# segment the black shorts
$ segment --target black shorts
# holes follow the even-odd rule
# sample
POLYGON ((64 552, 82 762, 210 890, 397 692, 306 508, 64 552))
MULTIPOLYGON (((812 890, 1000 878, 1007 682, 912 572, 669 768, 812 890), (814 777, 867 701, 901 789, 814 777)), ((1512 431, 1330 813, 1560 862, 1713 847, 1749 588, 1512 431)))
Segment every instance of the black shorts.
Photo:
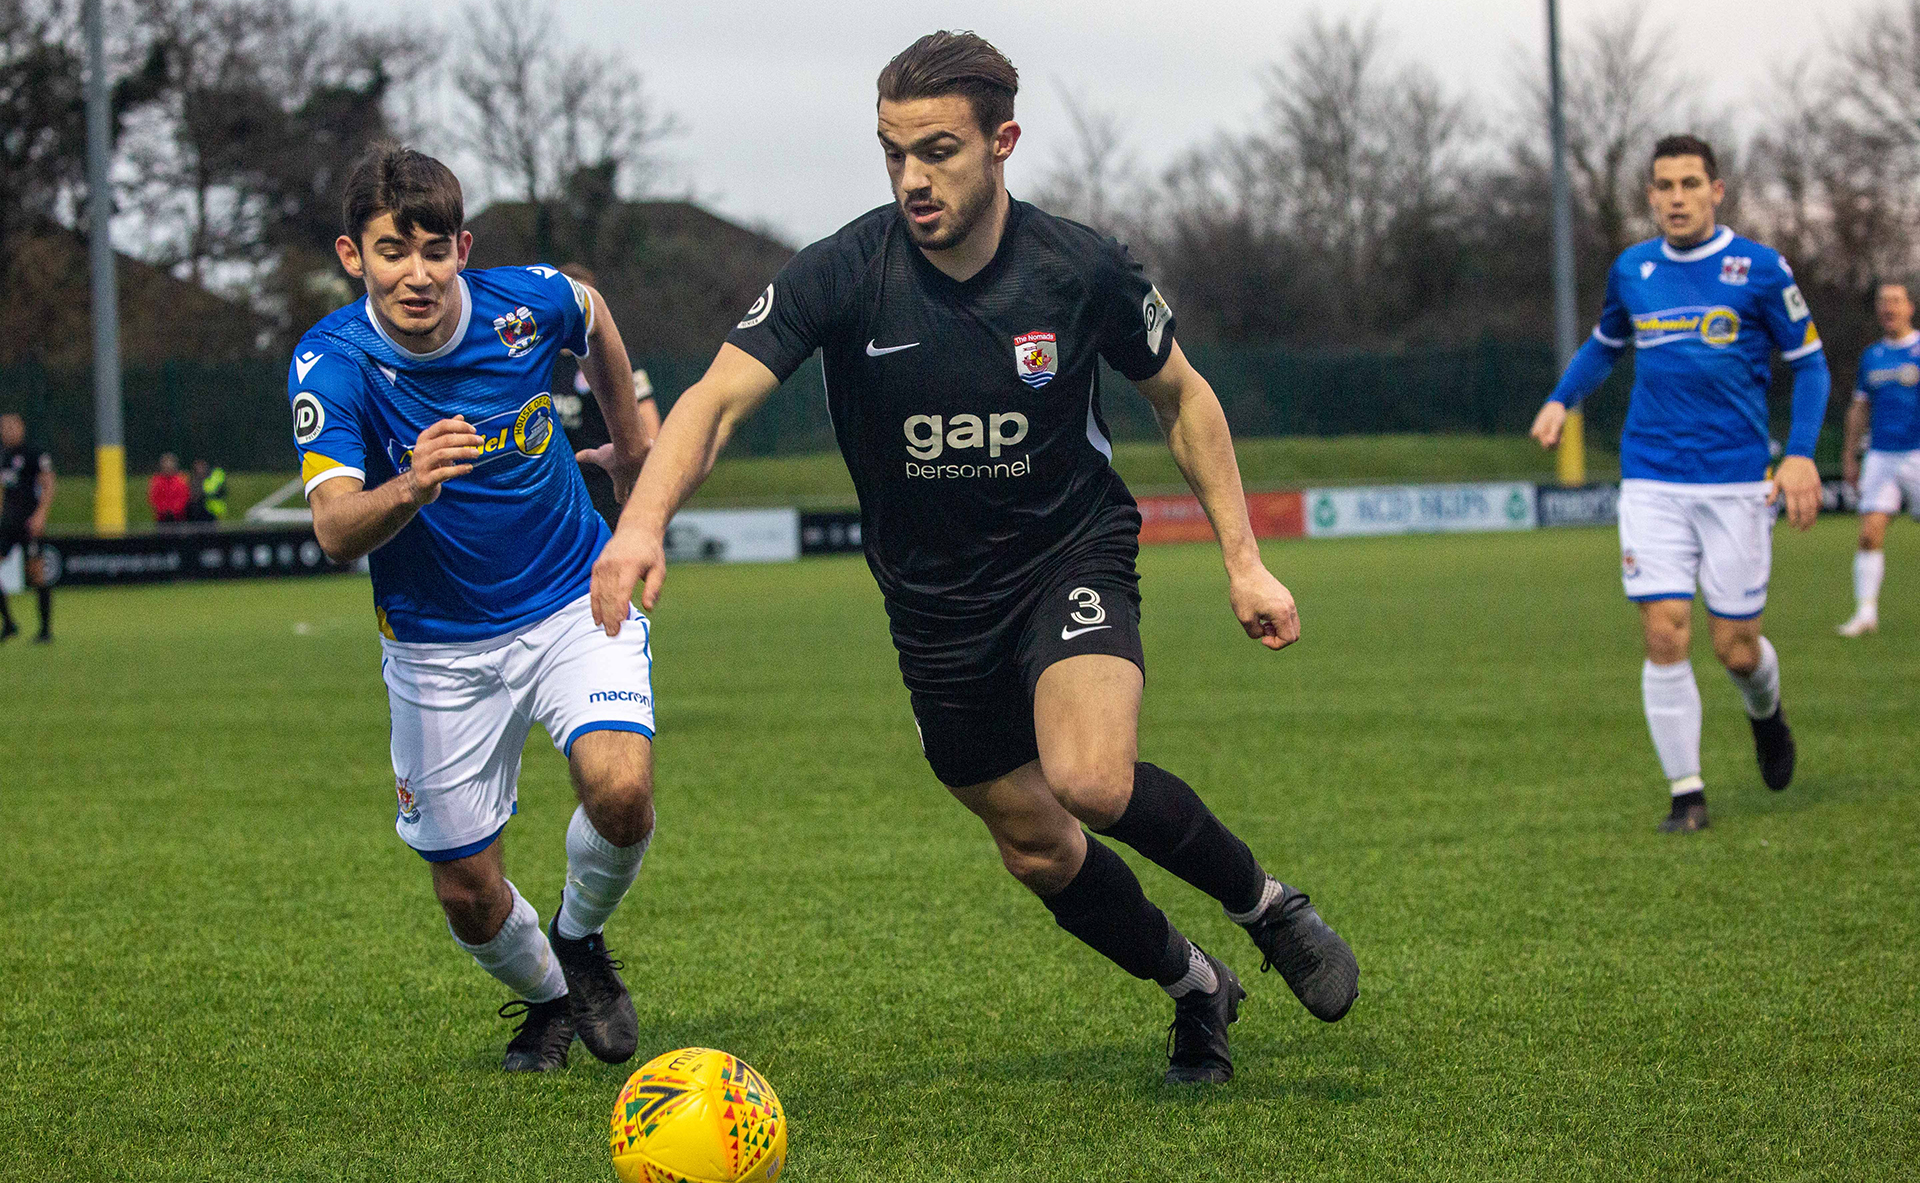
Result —
POLYGON ((1038 758, 1033 694, 1042 673, 1055 662, 1084 654, 1102 654, 1126 658, 1144 671, 1135 541, 1128 537, 1123 544, 1095 547, 1073 557, 991 619, 946 630, 917 629, 904 638, 896 622, 895 639, 924 753, 937 778, 946 786, 965 787, 996 779, 1038 758))
POLYGON ((23 548, 25 559, 37 558, 40 550, 40 540, 32 537, 28 530, 26 521, 0 521, 0 560, 4 560, 16 545, 23 548))

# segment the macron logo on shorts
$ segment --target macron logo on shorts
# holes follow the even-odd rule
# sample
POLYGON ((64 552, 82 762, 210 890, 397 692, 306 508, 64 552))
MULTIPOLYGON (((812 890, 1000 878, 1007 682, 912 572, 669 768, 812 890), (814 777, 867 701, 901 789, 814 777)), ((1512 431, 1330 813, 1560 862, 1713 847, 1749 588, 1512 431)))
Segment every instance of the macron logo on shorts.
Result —
POLYGON ((630 702, 643 705, 650 704, 650 695, 641 692, 622 690, 592 692, 588 697, 588 703, 617 702, 630 702))

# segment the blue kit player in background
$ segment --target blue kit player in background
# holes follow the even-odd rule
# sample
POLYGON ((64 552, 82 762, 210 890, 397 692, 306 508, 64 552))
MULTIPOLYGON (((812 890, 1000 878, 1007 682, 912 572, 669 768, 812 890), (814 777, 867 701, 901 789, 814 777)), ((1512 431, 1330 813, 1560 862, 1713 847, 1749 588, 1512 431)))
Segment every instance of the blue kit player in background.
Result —
POLYGON ((1910 512, 1920 519, 1920 334, 1913 327, 1914 306, 1906 283, 1890 282, 1877 285, 1875 313, 1885 336, 1865 350, 1859 364, 1854 396, 1846 417, 1842 479, 1857 486, 1859 494, 1860 534, 1854 563, 1855 615, 1836 629, 1842 636, 1855 637, 1878 630, 1878 599, 1885 568, 1884 539, 1891 517, 1899 512, 1903 492, 1910 512), (1867 446, 1864 465, 1860 458, 1861 445, 1867 446))
POLYGON ((1697 586, 1705 598, 1714 650, 1740 693, 1751 721, 1762 778, 1771 790, 1785 789, 1792 777, 1796 749, 1781 706, 1779 659, 1760 627, 1770 578, 1772 504, 1780 498, 1794 527, 1809 529, 1819 510, 1820 482, 1811 457, 1829 394, 1828 368, 1809 310, 1785 260, 1775 251, 1715 223, 1725 192, 1710 145, 1694 136, 1663 137, 1654 147, 1648 196, 1660 236, 1624 250, 1609 272, 1602 318, 1533 422, 1531 435, 1545 447, 1557 444, 1569 408, 1601 384, 1629 343, 1635 348, 1635 380, 1621 446, 1619 517, 1624 591, 1641 609, 1646 649, 1641 688, 1649 730, 1672 793, 1663 832, 1692 832, 1708 824, 1700 755, 1702 704, 1689 657, 1692 600, 1697 586), (1793 368, 1792 425, 1784 456, 1770 481, 1767 391, 1774 348, 1793 368))
POLYGON ((368 294, 317 323, 297 344, 288 378, 295 432, 318 541, 336 562, 368 556, 390 705, 399 836, 425 860, 454 940, 516 995, 500 1014, 522 1020, 504 1058, 510 1072, 563 1068, 575 1032, 598 1059, 620 1063, 637 1049, 637 1018, 600 930, 636 877, 653 829, 649 624, 640 616, 616 639, 595 626, 587 604, 591 567, 610 534, 591 502, 545 385, 561 348, 578 357, 606 417, 612 443, 577 456, 604 466, 623 497, 643 464, 646 445, 631 387, 631 368, 617 328, 596 291, 544 266, 464 271, 470 247, 459 182, 442 163, 411 150, 380 143, 358 162, 347 180, 338 257, 368 294), (567 832, 565 894, 549 930, 504 874, 500 836, 515 807, 521 750, 536 720, 567 758, 579 803, 567 832))

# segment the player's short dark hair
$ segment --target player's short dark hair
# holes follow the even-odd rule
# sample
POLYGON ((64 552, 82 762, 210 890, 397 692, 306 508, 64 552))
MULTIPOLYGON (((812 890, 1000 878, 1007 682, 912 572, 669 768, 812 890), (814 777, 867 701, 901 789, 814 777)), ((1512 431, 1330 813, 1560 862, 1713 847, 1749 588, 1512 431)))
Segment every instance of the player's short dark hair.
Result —
POLYGON ((1649 162, 1650 173, 1653 162, 1659 159, 1692 155, 1701 158, 1709 180, 1719 179, 1716 157, 1711 146, 1703 139, 1690 134, 1677 134, 1663 137, 1655 143, 1649 162))
POLYGON ((344 232, 358 244, 367 225, 382 213, 392 213, 399 233, 410 236, 417 226, 433 235, 457 236, 465 220, 461 186, 451 170, 434 158, 392 141, 377 141, 353 164, 346 181, 342 205, 344 232))
POLYGON ((939 31, 925 35, 894 57, 881 72, 877 80, 878 100, 898 102, 957 94, 967 98, 983 131, 990 137, 1001 125, 1013 119, 1018 83, 1017 69, 996 47, 972 32, 939 31))

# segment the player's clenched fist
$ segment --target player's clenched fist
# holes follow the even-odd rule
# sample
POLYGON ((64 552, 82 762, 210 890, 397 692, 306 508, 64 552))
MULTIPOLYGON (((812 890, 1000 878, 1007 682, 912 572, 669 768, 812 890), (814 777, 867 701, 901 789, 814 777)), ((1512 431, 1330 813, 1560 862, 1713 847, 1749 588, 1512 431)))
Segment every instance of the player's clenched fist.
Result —
POLYGON ((1559 442, 1568 413, 1566 405, 1558 401, 1549 401, 1541 407, 1530 430, 1530 435, 1545 448, 1552 448, 1559 442))
POLYGON ((1787 516, 1791 525, 1802 531, 1809 530, 1817 518, 1820 506, 1821 484, 1816 467, 1809 458, 1802 456, 1790 456, 1783 459, 1776 470, 1772 487, 1767 498, 1769 504, 1784 496, 1787 516))
POLYGON ((661 539, 617 530, 594 564, 591 577, 591 608, 593 619, 610 636, 617 636, 628 615, 635 586, 642 586, 642 606, 650 612, 657 603, 665 572, 664 546, 661 539))
POLYGON ((461 415, 433 423, 419 435, 411 455, 411 466, 407 474, 411 498, 416 506, 428 505, 438 497, 441 486, 448 480, 471 472, 481 452, 482 439, 461 415))
POLYGON ((1288 589, 1262 566, 1244 575, 1230 578, 1229 596, 1232 609, 1249 637, 1258 640, 1269 649, 1278 650, 1299 640, 1301 631, 1295 600, 1288 589))

